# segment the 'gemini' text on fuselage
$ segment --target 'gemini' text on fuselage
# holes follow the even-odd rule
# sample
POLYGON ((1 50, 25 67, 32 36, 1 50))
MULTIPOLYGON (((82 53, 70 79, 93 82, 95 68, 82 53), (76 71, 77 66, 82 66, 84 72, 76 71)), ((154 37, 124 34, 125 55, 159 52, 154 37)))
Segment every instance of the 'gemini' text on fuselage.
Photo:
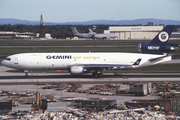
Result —
POLYGON ((48 59, 71 59, 72 58, 71 55, 52 55, 54 56, 49 55, 45 57, 48 59))

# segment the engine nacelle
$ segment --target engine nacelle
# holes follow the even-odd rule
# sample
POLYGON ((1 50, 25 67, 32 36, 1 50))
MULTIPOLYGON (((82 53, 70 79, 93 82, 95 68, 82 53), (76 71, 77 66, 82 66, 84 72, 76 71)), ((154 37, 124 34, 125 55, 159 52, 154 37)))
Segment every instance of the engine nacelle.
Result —
POLYGON ((71 66, 70 71, 72 75, 76 75, 83 74, 84 69, 83 66, 71 66))
POLYGON ((179 44, 169 43, 163 44, 157 45, 159 44, 152 44, 140 43, 138 47, 138 51, 142 52, 143 53, 160 53, 158 54, 166 53, 177 50, 179 48, 179 44))

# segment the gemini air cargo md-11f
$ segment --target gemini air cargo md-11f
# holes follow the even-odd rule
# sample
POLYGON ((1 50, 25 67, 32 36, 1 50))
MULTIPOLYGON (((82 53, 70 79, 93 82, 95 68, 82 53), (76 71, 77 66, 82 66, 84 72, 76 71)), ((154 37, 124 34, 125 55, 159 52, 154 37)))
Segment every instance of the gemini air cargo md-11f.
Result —
POLYGON ((161 31, 158 34, 151 42, 147 44, 143 43, 140 43, 138 49, 143 53, 122 53, 118 52, 100 53, 25 53, 17 54, 6 57, 7 58, 0 63, 3 65, 12 68, 24 70, 26 73, 26 77, 28 74, 28 70, 69 70, 69 72, 73 75, 80 75, 87 72, 94 71, 92 74, 95 76, 103 76, 102 72, 103 70, 112 69, 130 69, 143 67, 152 65, 171 60, 171 56, 166 54, 168 53, 168 52, 177 50, 180 46, 178 44, 168 43, 166 42, 168 41, 172 31, 173 31, 174 26, 170 25, 171 26, 167 26, 161 31))

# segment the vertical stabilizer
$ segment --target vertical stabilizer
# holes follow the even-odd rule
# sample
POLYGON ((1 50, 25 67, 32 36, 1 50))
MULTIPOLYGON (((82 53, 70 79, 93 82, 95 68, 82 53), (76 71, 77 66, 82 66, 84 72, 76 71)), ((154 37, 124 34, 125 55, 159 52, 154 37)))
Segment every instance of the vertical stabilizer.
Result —
MULTIPOLYGON (((89 33, 90 35, 95 35, 96 33, 92 31, 92 30, 89 28, 89 33)), ((92 36, 91 36, 92 37, 92 36)), ((93 37, 94 37, 94 36, 93 37)))
POLYGON ((164 29, 159 32, 155 37, 149 44, 162 44, 167 43, 169 39, 175 25, 166 25, 168 26, 164 27, 164 29))
POLYGON ((77 27, 71 27, 71 29, 74 35, 75 34, 79 34, 79 33, 76 28, 77 27))
POLYGON ((89 27, 89 33, 92 34, 94 33, 89 27))

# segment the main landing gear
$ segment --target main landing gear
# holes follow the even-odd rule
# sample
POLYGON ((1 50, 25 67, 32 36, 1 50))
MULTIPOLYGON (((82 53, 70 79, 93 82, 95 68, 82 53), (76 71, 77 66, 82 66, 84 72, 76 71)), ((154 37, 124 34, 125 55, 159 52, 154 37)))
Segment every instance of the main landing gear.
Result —
POLYGON ((28 70, 24 70, 25 74, 25 77, 28 77, 28 70))
POLYGON ((102 77, 103 75, 104 74, 100 71, 97 71, 97 70, 91 74, 95 77, 102 77))

